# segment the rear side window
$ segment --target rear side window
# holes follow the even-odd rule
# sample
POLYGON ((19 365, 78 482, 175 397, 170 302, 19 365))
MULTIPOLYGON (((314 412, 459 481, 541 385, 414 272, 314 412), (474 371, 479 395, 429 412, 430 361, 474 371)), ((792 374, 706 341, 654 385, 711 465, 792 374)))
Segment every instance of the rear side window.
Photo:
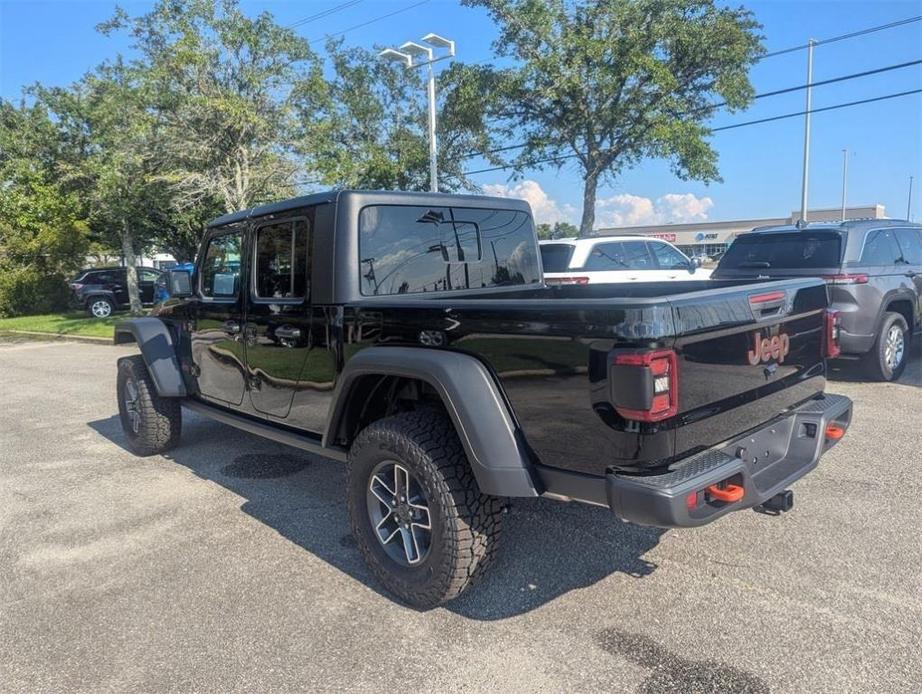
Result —
POLYGON ((922 232, 918 229, 898 229, 896 232, 897 239, 902 253, 902 256, 906 263, 914 265, 922 265, 922 232))
POLYGON ((463 289, 520 285, 540 282, 537 244, 530 215, 519 210, 385 205, 372 205, 362 209, 359 220, 360 290, 364 296, 447 291, 463 289))
POLYGON ((258 298, 302 299, 306 296, 308 251, 308 229, 306 220, 299 219, 263 226, 257 230, 255 253, 255 291, 258 298))
POLYGON ((200 289, 203 296, 210 298, 232 298, 236 296, 239 289, 239 285, 241 261, 241 236, 237 233, 231 233, 211 238, 206 249, 201 266, 200 283, 200 289))
POLYGON ((565 272, 569 267, 574 250, 573 244, 541 244, 540 250, 544 272, 549 273, 554 273, 565 272))
POLYGON ((814 269, 839 267, 841 258, 841 236, 835 232, 817 232, 802 231, 786 233, 765 233, 743 234, 735 240, 721 259, 717 269, 814 269))
POLYGON ((860 263, 864 265, 895 265, 901 258, 902 254, 893 229, 883 229, 871 232, 867 238, 861 256, 860 263))
POLYGON ((625 242, 610 242, 596 244, 591 250, 583 269, 593 271, 640 270, 654 269, 653 259, 648 251, 646 242, 641 241, 629 241, 625 242))

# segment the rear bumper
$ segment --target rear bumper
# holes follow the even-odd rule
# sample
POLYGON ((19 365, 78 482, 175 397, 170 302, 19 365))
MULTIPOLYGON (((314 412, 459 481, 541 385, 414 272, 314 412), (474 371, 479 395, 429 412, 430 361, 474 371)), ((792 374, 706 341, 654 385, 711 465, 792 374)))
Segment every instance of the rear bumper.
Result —
POLYGON ((850 333, 844 330, 840 329, 839 338, 839 344, 843 354, 863 354, 869 352, 873 347, 877 337, 874 333, 870 335, 850 333))
POLYGON ((663 527, 693 527, 707 524, 728 513, 760 505, 814 469, 821 456, 838 441, 826 437, 827 425, 834 424, 847 431, 852 415, 852 401, 847 397, 827 394, 806 403, 759 429, 726 444, 697 454, 675 464, 665 474, 646 476, 611 473, 602 478, 579 475, 543 467, 540 472, 547 489, 546 495, 608 506, 619 518, 644 525, 663 527), (743 488, 743 497, 735 501, 721 501, 714 498, 706 489, 721 482, 729 482, 743 488))

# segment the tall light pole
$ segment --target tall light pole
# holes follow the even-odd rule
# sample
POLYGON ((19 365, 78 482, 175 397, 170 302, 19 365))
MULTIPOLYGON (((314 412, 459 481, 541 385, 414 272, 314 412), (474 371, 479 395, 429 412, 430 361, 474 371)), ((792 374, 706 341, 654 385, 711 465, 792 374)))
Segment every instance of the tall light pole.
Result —
POLYGON ((909 189, 907 205, 907 209, 906 220, 911 222, 911 215, 912 193, 914 176, 909 176, 909 189))
POLYGON ((808 42, 807 67, 807 76, 804 141, 801 204, 801 213, 800 215, 802 222, 807 222, 808 186, 809 168, 810 130, 811 126, 812 92, 813 52, 816 41, 811 38, 808 42))
POLYGON ((842 191, 841 212, 841 220, 844 221, 846 212, 847 184, 848 154, 848 148, 842 149, 843 157, 842 191))
POLYGON ((428 97, 428 127, 429 149, 430 186, 431 192, 438 192, 437 142, 436 135, 436 102, 435 79, 433 63, 455 57, 455 42, 433 33, 429 33, 421 39, 428 47, 412 41, 408 41, 401 45, 398 50, 389 48, 378 53, 380 57, 402 63, 406 67, 411 69, 418 67, 426 66, 428 71, 427 93, 428 97), (443 55, 435 57, 433 47, 446 50, 443 55))

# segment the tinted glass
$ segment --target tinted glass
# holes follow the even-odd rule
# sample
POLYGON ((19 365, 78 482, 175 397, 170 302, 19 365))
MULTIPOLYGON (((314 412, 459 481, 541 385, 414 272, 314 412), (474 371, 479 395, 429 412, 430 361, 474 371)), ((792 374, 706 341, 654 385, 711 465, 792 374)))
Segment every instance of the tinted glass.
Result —
POLYGON ((115 280, 115 275, 111 272, 93 272, 86 275, 83 281, 84 284, 95 285, 104 285, 113 283, 115 280))
POLYGON ((544 272, 550 273, 563 272, 568 269, 575 247, 571 244, 541 244, 540 250, 544 272))
POLYGON ((241 260, 241 238, 239 234, 227 234, 214 237, 210 240, 201 265, 201 291, 204 297, 221 298, 235 297, 239 287, 241 260))
POLYGON ((636 270, 643 270, 654 269, 653 261, 648 251, 646 241, 628 241, 626 242, 610 242, 596 244, 591 251, 583 269, 597 271, 636 270))
POLYGON ((832 268, 839 266, 841 255, 841 238, 837 232, 802 232, 743 234, 735 240, 721 259, 717 269, 799 269, 832 268))
POLYGON ((363 295, 378 295, 440 291, 536 283, 540 281, 536 244, 531 216, 522 211, 465 208, 375 205, 364 208, 360 213, 359 236, 361 271, 360 289, 363 295))
POLYGON ((860 261, 864 265, 894 265, 901 258, 902 254, 893 230, 887 229, 871 232, 867 237, 860 261))
POLYGON ((900 229, 896 231, 896 235, 902 254, 904 260, 908 263, 914 265, 922 265, 922 231, 915 229, 900 229))
POLYGON ((688 259, 676 249, 664 243, 656 243, 654 242, 649 244, 658 264, 661 269, 683 269, 688 267, 688 259))
POLYGON ((256 295, 261 298, 305 298, 307 267, 307 226, 304 220, 293 220, 286 222, 260 227, 257 232, 255 262, 255 277, 256 295))

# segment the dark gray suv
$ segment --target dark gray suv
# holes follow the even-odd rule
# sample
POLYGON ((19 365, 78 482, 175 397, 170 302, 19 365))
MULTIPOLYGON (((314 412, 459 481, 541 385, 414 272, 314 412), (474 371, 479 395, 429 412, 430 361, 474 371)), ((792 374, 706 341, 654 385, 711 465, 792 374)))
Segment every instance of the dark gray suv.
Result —
POLYGON ((922 225, 899 220, 863 219, 840 222, 815 222, 804 225, 759 228, 736 239, 723 257, 712 275, 713 279, 755 277, 768 279, 797 276, 821 276, 827 281, 831 309, 839 312, 839 340, 843 357, 860 357, 872 378, 893 380, 899 377, 906 365, 912 336, 922 328, 922 225))

